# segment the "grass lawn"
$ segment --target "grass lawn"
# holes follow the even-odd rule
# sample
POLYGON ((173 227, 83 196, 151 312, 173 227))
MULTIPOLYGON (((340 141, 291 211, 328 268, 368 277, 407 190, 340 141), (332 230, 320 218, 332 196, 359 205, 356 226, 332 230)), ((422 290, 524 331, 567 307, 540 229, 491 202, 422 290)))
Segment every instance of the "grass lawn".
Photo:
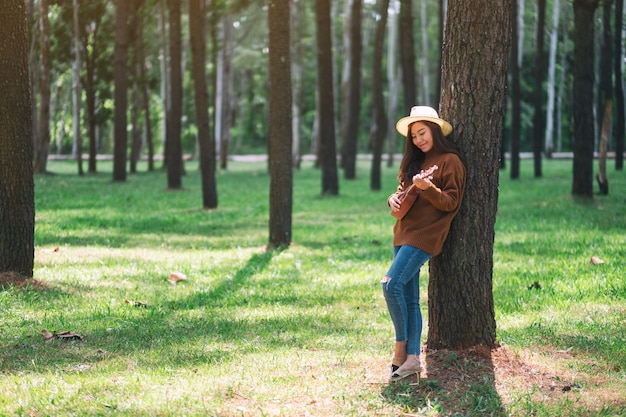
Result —
MULTIPOLYGON (((188 162, 183 191, 167 191, 164 171, 132 174, 125 183, 112 183, 111 162, 99 162, 100 173, 78 177, 74 162, 50 161, 50 175, 36 177, 35 281, 25 286, 12 286, 0 291, 0 416, 561 416, 626 416, 626 174, 609 169, 610 194, 585 203, 571 198, 571 161, 544 161, 544 178, 532 178, 532 160, 522 162, 522 179, 513 182, 502 171, 496 234, 493 277, 499 349, 424 352, 422 383, 387 384, 394 335, 379 284, 391 261, 391 218, 385 200, 395 187, 396 168, 384 168, 384 192, 369 191, 369 162, 359 161, 357 181, 341 181, 339 197, 320 198, 321 174, 308 163, 294 174, 293 243, 286 251, 267 253, 269 179, 265 163, 231 162, 228 171, 218 173, 219 210, 202 210, 200 180, 196 162, 188 162), (74 337, 45 338, 41 331, 75 333, 74 337), (173 272, 187 277, 173 285, 167 280, 173 272)), ((427 268, 422 269, 423 340, 427 333, 427 268)))

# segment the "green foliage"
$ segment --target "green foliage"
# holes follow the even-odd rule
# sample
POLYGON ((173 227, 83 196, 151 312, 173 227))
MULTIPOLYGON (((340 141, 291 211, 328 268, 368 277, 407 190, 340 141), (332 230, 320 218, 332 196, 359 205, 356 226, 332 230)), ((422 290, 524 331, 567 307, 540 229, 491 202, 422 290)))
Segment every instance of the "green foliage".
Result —
MULTIPOLYGON (((499 340, 521 357, 528 352, 547 363, 559 390, 546 399, 546 387, 535 382, 538 370, 522 383, 495 377, 493 368, 466 359, 460 352, 440 353, 442 367, 454 376, 454 390, 444 381, 425 377, 418 388, 407 382, 388 386, 388 363, 393 347, 392 329, 378 282, 390 263, 392 223, 384 200, 394 188, 395 168, 384 168, 383 192, 369 191, 369 162, 359 162, 358 180, 342 183, 339 197, 323 198, 319 195, 319 172, 308 164, 294 173, 293 244, 282 252, 266 252, 269 182, 266 163, 231 163, 229 172, 218 172, 219 209, 201 210, 200 178, 194 162, 188 163, 183 192, 167 192, 164 171, 146 173, 144 165, 124 183, 111 183, 111 162, 101 161, 99 174, 76 177, 74 163, 52 161, 48 167, 56 174, 36 177, 36 237, 35 280, 29 287, 0 290, 0 415, 153 416, 325 415, 526 416, 625 416, 626 350, 623 328, 626 317, 626 288, 623 281, 626 220, 623 215, 626 181, 623 173, 608 172, 613 194, 582 203, 570 198, 570 161, 545 161, 545 179, 531 179, 532 161, 523 161, 522 180, 512 181, 502 175, 494 261, 494 292, 499 340), (77 332, 84 341, 44 341, 40 330, 77 332), (171 272, 182 272, 188 278, 173 286, 167 279, 171 272), (605 264, 590 264, 592 255, 603 259, 605 264), (466 377, 476 370, 486 373, 479 377, 466 377)), ((422 309, 426 315, 427 274, 424 270, 422 309)))

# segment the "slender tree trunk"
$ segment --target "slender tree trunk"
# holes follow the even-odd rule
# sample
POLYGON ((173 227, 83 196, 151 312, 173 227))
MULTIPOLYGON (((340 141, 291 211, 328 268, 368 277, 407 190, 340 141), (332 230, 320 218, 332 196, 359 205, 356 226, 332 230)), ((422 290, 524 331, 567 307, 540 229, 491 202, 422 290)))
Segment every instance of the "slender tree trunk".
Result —
MULTIPOLYGON (((85 47, 84 50, 86 72, 85 83, 86 109, 87 132, 89 145, 88 168, 88 173, 96 173, 97 169, 96 118, 95 112, 96 104, 96 100, 95 59, 96 61, 95 54, 92 48, 85 47)), ((95 37, 96 30, 91 35, 95 37)))
POLYGON ((385 33, 387 21, 389 4, 389 0, 383 0, 381 3, 379 13, 380 18, 377 22, 372 63, 372 123, 371 132, 373 147, 373 152, 370 182, 370 189, 379 191, 382 187, 381 182, 381 164, 384 139, 387 132, 387 118, 384 107, 383 86, 383 70, 382 65, 385 33))
POLYGON ((31 110, 32 116, 32 133, 33 165, 36 161, 37 155, 37 149, 39 141, 37 129, 38 127, 38 112, 36 94, 39 76, 37 62, 37 40, 40 39, 39 28, 35 10, 35 0, 27 0, 26 3, 27 10, 28 34, 30 41, 28 66, 29 65, 30 71, 31 110))
POLYGON ((342 152, 342 166, 344 170, 344 178, 351 180, 356 178, 356 160, 358 145, 361 93, 360 95, 361 82, 362 28, 362 0, 349 0, 350 8, 348 43, 349 47, 344 56, 343 109, 342 113, 343 117, 342 132, 343 145, 342 152))
POLYGON ((542 177, 542 161, 543 135, 545 134, 544 123, 544 112, 543 110, 544 96, 543 82, 545 77, 544 72, 544 39, 545 17, 546 0, 537 0, 537 15, 536 38, 535 66, 534 75, 534 96, 533 139, 534 171, 534 177, 542 177))
POLYGON ((206 21, 206 5, 205 0, 189 0, 189 25, 192 54, 192 69, 194 84, 195 112, 198 128, 199 155, 202 186, 202 192, 203 208, 208 209, 217 208, 218 202, 215 173, 216 169, 215 156, 215 142, 210 131, 209 106, 207 76, 205 72, 206 64, 206 43, 205 39, 206 21))
POLYGON ((615 30, 614 42, 615 54, 614 66, 616 109, 616 117, 615 140, 616 140, 615 151, 616 155, 615 160, 615 168, 620 171, 623 170, 626 120, 624 97, 623 78, 623 50, 622 45, 623 11, 623 0, 616 0, 615 15, 615 22, 614 26, 615 30))
MULTIPOLYGON (((420 15, 421 37, 421 47, 420 60, 422 85, 421 86, 421 103, 429 105, 434 102, 431 100, 430 71, 429 64, 430 60, 429 47, 428 24, 429 17, 427 13, 427 0, 420 0, 420 15)), ((437 94, 437 102, 438 104, 439 94, 437 94)))
POLYGON ((28 32, 25 7, 22 1, 5 2, 0 15, 0 85, 0 130, 2 134, 2 146, 0 146, 0 273, 13 273, 29 278, 33 276, 34 256, 34 236, 35 214, 33 167, 33 152, 32 131, 33 127, 28 59, 28 32))
POLYGON ((511 180, 520 178, 520 153, 521 131, 521 98, 520 75, 520 65, 518 49, 520 46, 518 41, 518 37, 520 32, 518 26, 519 21, 517 15, 519 11, 517 0, 512 0, 513 4, 512 10, 513 14, 511 20, 512 29, 511 32, 512 36, 510 61, 511 71, 511 118, 510 141, 511 166, 510 175, 511 180))
POLYGON ((116 0, 116 9, 115 18, 116 22, 115 37, 115 82, 114 103, 115 107, 114 112, 114 142, 113 181, 126 181, 127 141, 127 100, 128 72, 127 68, 129 36, 128 31, 128 23, 129 5, 127 0, 116 0))
POLYGON ((611 131, 613 92, 613 85, 612 81, 613 69, 612 59, 613 51, 613 45, 611 35, 611 18, 612 0, 603 0, 602 4, 603 16, 603 21, 602 40, 600 58, 600 69, 599 104, 598 102, 599 115, 602 119, 599 140, 599 171, 596 177, 601 195, 608 195, 609 189, 608 178, 606 174, 606 161, 611 131))
POLYGON ((290 246, 292 234, 293 178, 292 151, 292 105, 290 49, 290 13, 289 0, 270 0, 268 10, 269 44, 269 160, 270 182, 270 201, 269 240, 268 249, 284 248, 290 246))
POLYGON ((573 72, 574 76, 573 89, 574 125, 573 185, 572 190, 573 195, 590 199, 593 198, 593 162, 594 140, 593 92, 594 74, 593 64, 594 60, 594 16, 599 0, 574 0, 574 65, 573 72))
POLYGON ((73 94, 73 131, 74 155, 77 162, 79 176, 84 175, 82 160, 82 155, 83 151, 82 146, 81 123, 80 113, 82 92, 80 76, 80 71, 82 67, 81 50, 81 42, 79 18, 79 4, 78 0, 73 0, 73 26, 74 32, 73 36, 74 42, 74 52, 75 58, 72 72, 73 94))
POLYGON ((476 345, 494 346, 496 342, 496 327, 492 286, 494 235, 498 196, 498 182, 506 93, 507 71, 511 34, 511 21, 513 2, 509 0, 473 0, 453 2, 449 4, 443 53, 442 95, 440 108, 442 117, 454 125, 453 139, 460 147, 466 164, 467 180, 464 199, 443 248, 443 253, 430 260, 428 347, 460 349, 476 345), (475 22, 469 27, 461 22, 475 22))
POLYGON ((552 23, 552 29, 550 35, 549 60, 548 69, 548 78, 547 91, 548 95, 547 102, 545 140, 545 148, 546 156, 550 158, 554 148, 554 126, 555 124, 554 115, 556 84, 556 69, 557 47, 559 23, 560 0, 553 0, 552 23))
POLYGON ((167 185, 169 190, 177 190, 182 188, 182 178, 183 168, 181 140, 182 124, 182 102, 183 98, 182 83, 182 47, 181 24, 181 4, 179 0, 168 0, 169 22, 169 36, 170 66, 169 66, 171 97, 171 115, 170 126, 168 130, 169 137, 166 142, 167 166, 167 185))
POLYGON ((600 194, 604 195, 608 195, 609 191, 609 185, 606 170, 606 165, 608 146, 608 142, 611 128, 612 112, 612 99, 608 98, 606 102, 605 108, 603 112, 604 116, 600 135, 599 148, 599 171, 596 178, 600 189, 600 194))
POLYGON ((230 152, 232 117, 232 93, 233 73, 232 69, 233 49, 233 42, 232 17, 227 14, 222 16, 221 26, 222 30, 222 42, 220 74, 218 101, 219 111, 219 117, 218 122, 220 127, 218 136, 216 136, 220 144, 219 149, 220 166, 223 170, 227 169, 228 161, 228 156, 230 152))
POLYGON ((393 166, 396 150, 397 135, 395 132, 395 124, 398 98, 400 86, 400 75, 399 70, 396 66, 397 59, 396 55, 398 39, 398 0, 391 0, 390 2, 393 12, 390 16, 388 12, 388 26, 387 69, 388 96, 387 103, 388 108, 387 123, 387 135, 389 142, 388 150, 387 167, 393 166))
POLYGON ((38 136, 38 143, 35 149, 34 171, 38 173, 45 173, 47 170, 47 161, 49 153, 50 143, 50 110, 51 88, 50 73, 51 69, 50 50, 50 30, 48 16, 48 0, 40 0, 40 14, 39 18, 40 22, 40 83, 39 81, 40 95, 38 121, 38 126, 37 130, 38 136))
POLYGON ((399 37, 400 57, 402 72, 402 78, 404 89, 404 102, 405 112, 408 112, 411 107, 416 104, 416 80, 415 57, 415 40, 413 27, 414 21, 412 7, 412 0, 400 0, 401 4, 399 19, 399 25, 400 33, 399 37))
POLYGON ((339 195, 339 184, 337 172, 337 157, 335 139, 333 76, 333 63, 331 43, 331 23, 330 0, 317 0, 315 4, 316 12, 317 44, 318 81, 317 81, 319 100, 319 126, 320 142, 319 157, 322 174, 322 195, 339 195))
POLYGON ((162 138, 164 154, 164 158, 163 163, 166 168, 168 160, 167 150, 167 143, 169 136, 171 113, 171 108, 170 67, 168 64, 170 61, 170 47, 168 38, 167 7, 167 0, 159 0, 159 25, 161 53, 161 59, 160 63, 161 71, 161 96, 163 108, 162 131, 162 138))
POLYGON ((292 129, 293 141, 292 158, 294 167, 300 168, 301 159, 300 144, 300 132, 302 107, 301 103, 303 91, 303 65, 302 61, 303 53, 303 47, 302 38, 303 34, 301 21, 303 12, 304 0, 295 0, 290 3, 291 11, 291 49, 292 83, 292 129))

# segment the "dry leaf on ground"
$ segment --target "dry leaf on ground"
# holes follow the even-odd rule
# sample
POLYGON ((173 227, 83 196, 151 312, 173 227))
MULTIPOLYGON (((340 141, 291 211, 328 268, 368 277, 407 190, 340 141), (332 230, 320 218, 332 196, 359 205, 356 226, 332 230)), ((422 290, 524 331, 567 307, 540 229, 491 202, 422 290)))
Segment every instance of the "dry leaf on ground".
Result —
POLYGON ((169 274, 168 280, 172 285, 176 285, 179 281, 187 280, 187 276, 184 274, 180 272, 173 272, 169 274))
POLYGON ((606 262, 596 256, 592 256, 591 259, 591 263, 594 264, 603 264, 606 262))
POLYGON ((41 330, 41 333, 45 339, 46 342, 49 342, 55 339, 70 340, 83 340, 83 336, 79 334, 73 332, 65 331, 58 333, 54 333, 44 329, 45 330, 41 330))

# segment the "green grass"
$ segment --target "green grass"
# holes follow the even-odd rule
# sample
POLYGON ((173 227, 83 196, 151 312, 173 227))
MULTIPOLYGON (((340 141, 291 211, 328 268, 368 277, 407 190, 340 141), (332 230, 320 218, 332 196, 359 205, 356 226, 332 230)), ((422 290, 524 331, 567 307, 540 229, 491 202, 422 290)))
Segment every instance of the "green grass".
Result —
MULTIPOLYGON (((308 165, 294 174, 293 243, 286 251, 267 253, 269 180, 265 163, 231 163, 227 172, 218 173, 219 209, 209 211, 201 209, 200 181, 195 162, 188 163, 183 192, 167 191, 164 171, 131 175, 125 183, 112 183, 110 162, 99 162, 100 173, 79 178, 72 162, 49 162, 53 175, 36 176, 35 278, 43 285, 0 290, 0 416, 23 416, 321 416, 420 415, 431 416, 626 416, 626 261, 626 174, 609 171, 611 194, 584 203, 571 198, 571 161, 544 161, 544 178, 532 179, 530 160, 522 163, 522 180, 512 181, 502 172, 494 258, 494 291, 498 337, 520 369, 503 373, 503 360, 495 355, 486 363, 455 353, 427 356, 429 370, 438 366, 453 376, 451 382, 427 377, 419 387, 406 383, 388 386, 386 378, 394 338, 378 282, 390 263, 392 217, 387 213, 386 196, 395 188, 395 168, 384 169, 384 192, 369 191, 369 163, 359 162, 357 181, 341 181, 339 197, 320 198, 320 172, 308 165), (85 340, 44 342, 41 330, 78 332, 85 340), (171 272, 183 272, 188 279, 173 286, 166 280, 171 272), (603 259, 605 264, 591 264, 592 255, 603 259)), ((422 271, 422 308, 426 325, 427 268, 422 271)))

